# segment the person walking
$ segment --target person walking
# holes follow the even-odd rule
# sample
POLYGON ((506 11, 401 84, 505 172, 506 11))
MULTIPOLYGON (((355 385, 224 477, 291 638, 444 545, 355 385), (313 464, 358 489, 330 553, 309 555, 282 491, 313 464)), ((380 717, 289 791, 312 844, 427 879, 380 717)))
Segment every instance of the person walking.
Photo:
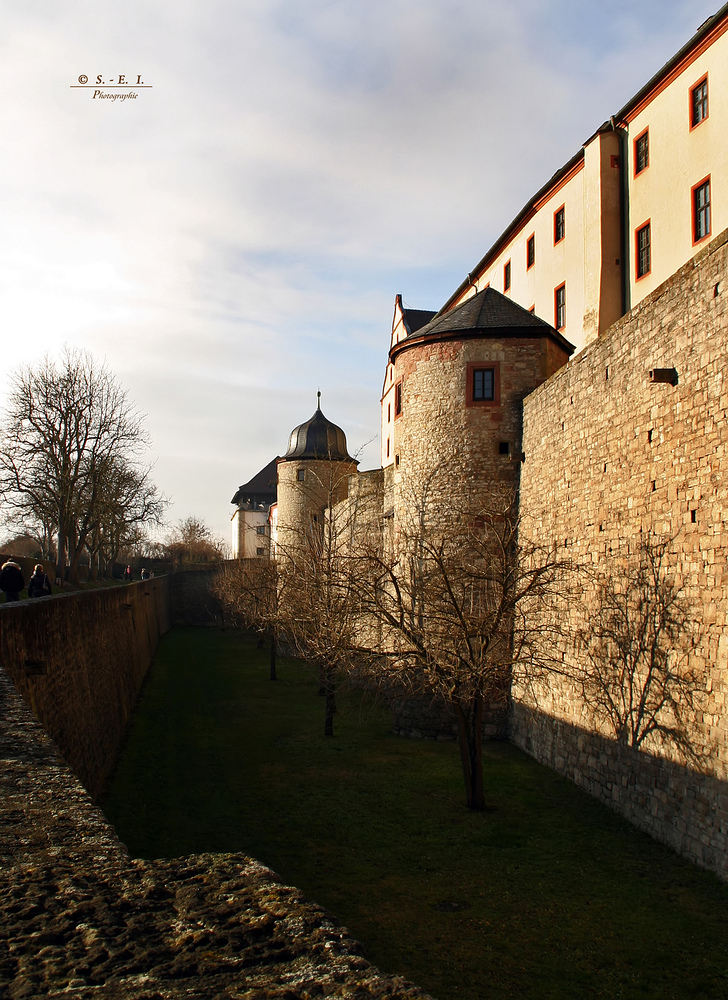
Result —
POLYGON ((25 585, 24 578, 20 566, 12 560, 7 560, 0 569, 0 589, 5 592, 6 597, 6 601, 19 601, 19 596, 25 585))
POLYGON ((45 572, 42 564, 37 564, 34 568, 34 572, 28 584, 28 594, 29 598, 41 597, 50 595, 52 591, 50 580, 48 576, 45 572))

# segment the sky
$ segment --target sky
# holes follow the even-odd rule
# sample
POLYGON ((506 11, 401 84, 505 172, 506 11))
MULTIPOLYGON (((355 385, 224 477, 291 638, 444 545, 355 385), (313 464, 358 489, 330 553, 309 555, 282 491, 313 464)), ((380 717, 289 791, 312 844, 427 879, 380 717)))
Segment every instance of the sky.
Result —
POLYGON ((438 309, 523 206, 551 175, 676 52, 720 5, 718 0, 389 0, 124 0, 0 0, 0 330, 0 403, 15 370, 72 345, 106 361, 147 419, 155 481, 170 501, 170 524, 194 514, 229 541, 232 493, 287 447, 289 431, 314 413, 318 388, 324 413, 343 428, 364 469, 379 466, 379 404, 396 293, 412 308, 438 309), (93 97, 97 76, 107 84, 121 76, 144 87, 103 92, 137 94, 123 100, 93 97))

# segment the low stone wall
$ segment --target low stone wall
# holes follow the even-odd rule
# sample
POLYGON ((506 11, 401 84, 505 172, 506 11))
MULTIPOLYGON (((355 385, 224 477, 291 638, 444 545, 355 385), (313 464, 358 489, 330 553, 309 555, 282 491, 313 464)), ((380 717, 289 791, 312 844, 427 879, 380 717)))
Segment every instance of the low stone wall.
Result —
POLYGON ((381 1000, 429 1000, 422 991, 401 979, 381 974, 361 955, 361 947, 319 907, 306 901, 298 890, 281 884, 274 873, 242 854, 211 854, 152 861, 133 860, 0 669, 0 864, 4 873, 0 907, 0 995, 14 999, 39 997, 90 1000, 103 996, 123 1000, 181 1000, 192 997, 287 1000, 330 997, 381 1000))
POLYGON ((112 769, 129 720, 161 635, 170 627, 168 577, 135 584, 0 605, 0 665, 89 792, 98 795, 112 769))
POLYGON ((172 625, 213 625, 220 626, 222 622, 222 614, 220 601, 213 593, 212 584, 224 563, 219 563, 212 568, 188 569, 174 572, 168 577, 170 589, 170 599, 172 611, 172 625))
MULTIPOLYGON (((410 738, 449 741, 458 740, 458 724, 454 709, 443 699, 424 696, 405 695, 391 699, 394 734, 410 738)), ((483 739, 508 739, 508 714, 505 706, 489 705, 483 710, 483 739)))

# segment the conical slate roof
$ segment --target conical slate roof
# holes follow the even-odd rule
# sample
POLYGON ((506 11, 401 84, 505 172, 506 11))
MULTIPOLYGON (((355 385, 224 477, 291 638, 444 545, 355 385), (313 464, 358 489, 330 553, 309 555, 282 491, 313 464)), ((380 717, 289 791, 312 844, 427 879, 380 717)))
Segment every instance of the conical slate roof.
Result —
POLYGON ((435 316, 432 320, 411 335, 418 338, 434 334, 472 330, 504 329, 513 328, 539 328, 543 332, 549 331, 556 332, 552 326, 493 288, 487 287, 458 306, 435 316))
POLYGON ((354 461, 348 453, 344 431, 325 417, 318 403, 317 409, 310 419, 295 428, 290 435, 288 448, 283 460, 314 459, 338 461, 354 461))

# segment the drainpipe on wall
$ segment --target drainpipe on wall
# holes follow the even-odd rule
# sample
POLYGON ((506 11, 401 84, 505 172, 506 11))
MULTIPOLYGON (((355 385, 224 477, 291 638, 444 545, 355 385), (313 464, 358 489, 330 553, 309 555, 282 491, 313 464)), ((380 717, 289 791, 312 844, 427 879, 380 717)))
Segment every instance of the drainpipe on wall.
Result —
POLYGON ((631 299, 630 280, 631 270, 629 228, 629 189, 628 166, 628 135, 626 130, 616 125, 614 115, 610 119, 611 128, 617 133, 619 144, 620 198, 620 232, 621 254, 621 301, 622 315, 626 314, 631 307, 631 299))

